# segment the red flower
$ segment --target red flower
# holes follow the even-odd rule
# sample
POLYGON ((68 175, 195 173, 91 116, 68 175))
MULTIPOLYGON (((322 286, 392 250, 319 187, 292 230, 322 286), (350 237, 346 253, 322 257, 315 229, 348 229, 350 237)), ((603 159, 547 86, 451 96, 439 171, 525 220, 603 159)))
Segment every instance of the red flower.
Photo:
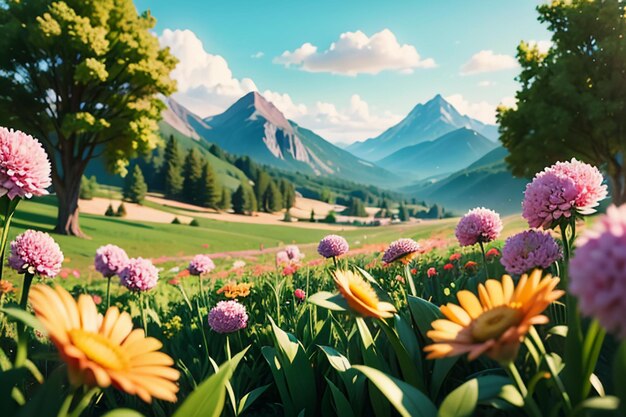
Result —
POLYGON ((437 275, 437 271, 434 267, 430 267, 427 271, 427 275, 430 279, 431 278, 437 275))
POLYGON ((454 267, 455 266, 451 263, 448 263, 444 265, 443 269, 446 271, 452 270, 454 267))
POLYGON ((491 248, 486 252, 486 256, 489 260, 490 259, 500 256, 500 252, 495 248, 491 248))
POLYGON ((299 265, 295 264, 292 263, 287 265, 283 268, 282 273, 285 276, 292 275, 299 269, 299 265))
POLYGON ((299 288, 294 291, 294 295, 298 300, 302 301, 306 298, 306 294, 305 291, 299 288))
POLYGON ((399 275, 397 275, 396 278, 397 281, 403 284, 405 283, 405 278, 403 276, 399 275))
POLYGON ((475 272, 478 266, 479 265, 475 262, 473 261, 469 261, 464 265, 464 269, 469 272, 475 272))
POLYGON ((180 280, 176 277, 171 279, 168 282, 169 284, 174 285, 178 285, 180 284, 180 280))
POLYGON ((450 255, 449 260, 451 262, 455 261, 460 260, 462 255, 459 253, 452 253, 454 254, 450 255))

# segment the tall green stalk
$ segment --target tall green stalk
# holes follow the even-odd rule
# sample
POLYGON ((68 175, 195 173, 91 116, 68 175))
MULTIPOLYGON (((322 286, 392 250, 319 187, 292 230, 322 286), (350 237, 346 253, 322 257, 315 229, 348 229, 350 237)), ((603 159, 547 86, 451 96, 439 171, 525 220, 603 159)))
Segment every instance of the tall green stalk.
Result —
POLYGON ((408 282, 411 293, 412 296, 417 297, 417 293, 415 285, 412 274, 411 275, 410 267, 408 263, 406 263, 405 265, 404 263, 405 276, 408 282))
MULTIPOLYGON (((27 358, 28 344, 28 332, 26 331, 25 324, 20 321, 17 324, 17 332, 18 336, 17 349, 15 360, 15 367, 23 366, 27 358)), ((28 272, 24 274, 23 284, 20 302, 20 308, 26 312, 29 291, 34 275, 28 272)))
POLYGON ((7 196, 0 198, 0 206, 4 206, 3 207, 2 231, 0 237, 0 280, 3 276, 4 262, 6 250, 6 246, 11 222, 17 206, 20 200, 18 197, 10 201, 7 196))

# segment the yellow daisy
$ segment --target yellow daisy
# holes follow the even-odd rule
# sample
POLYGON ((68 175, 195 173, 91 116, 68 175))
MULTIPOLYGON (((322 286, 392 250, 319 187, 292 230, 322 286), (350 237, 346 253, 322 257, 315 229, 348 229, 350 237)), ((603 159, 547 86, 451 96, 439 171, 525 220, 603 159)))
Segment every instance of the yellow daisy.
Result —
POLYGON ((372 286, 361 275, 349 270, 338 270, 333 273, 333 278, 340 292, 347 302, 350 308, 359 314, 366 317, 385 318, 392 317, 396 311, 395 307, 391 304, 387 302, 381 302, 372 286))
POLYGON ((111 385, 130 394, 139 396, 143 401, 150 402, 154 398, 175 402, 178 387, 175 383, 179 377, 179 372, 172 368, 173 360, 167 354, 158 351, 163 345, 155 338, 145 337, 143 329, 134 329, 130 315, 125 312, 120 313, 116 307, 110 307, 104 316, 98 313, 92 297, 87 295, 80 295, 77 302, 60 285, 53 288, 39 284, 31 289, 29 298, 36 315, 46 329, 50 338, 57 348, 63 361, 67 364, 70 382, 76 386, 80 385, 97 386, 105 388, 111 385))
POLYGON ((491 279, 479 285, 479 297, 464 289, 457 294, 460 306, 450 303, 440 308, 447 319, 434 320, 432 328, 427 334, 435 343, 425 347, 429 360, 468 353, 468 358, 472 360, 484 354, 502 363, 515 359, 520 343, 532 325, 548 323, 548 318, 541 314, 549 305, 565 293, 555 289, 560 279, 547 274, 543 279, 541 270, 535 270, 529 276, 524 274, 515 287, 511 277, 505 274, 500 281, 491 279))

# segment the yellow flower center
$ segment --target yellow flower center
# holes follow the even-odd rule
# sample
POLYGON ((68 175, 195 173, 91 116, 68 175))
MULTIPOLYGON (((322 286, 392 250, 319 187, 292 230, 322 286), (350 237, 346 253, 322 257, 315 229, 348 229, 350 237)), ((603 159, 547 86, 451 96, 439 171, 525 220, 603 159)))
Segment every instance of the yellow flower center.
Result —
POLYGON ((474 339, 481 342, 499 338, 505 331, 514 326, 518 325, 522 318, 522 314, 520 310, 507 306, 499 306, 483 313, 473 321, 471 329, 471 334, 474 339))
POLYGON ((378 309, 379 299, 376 293, 369 283, 363 279, 355 275, 349 275, 349 287, 350 291, 355 297, 368 306, 372 308, 378 309))
POLYGON ((121 370, 127 368, 129 364, 128 359, 120 347, 120 346, 113 343, 105 337, 99 334, 78 329, 72 329, 69 334, 72 344, 84 353, 86 357, 104 368, 114 370, 121 370))

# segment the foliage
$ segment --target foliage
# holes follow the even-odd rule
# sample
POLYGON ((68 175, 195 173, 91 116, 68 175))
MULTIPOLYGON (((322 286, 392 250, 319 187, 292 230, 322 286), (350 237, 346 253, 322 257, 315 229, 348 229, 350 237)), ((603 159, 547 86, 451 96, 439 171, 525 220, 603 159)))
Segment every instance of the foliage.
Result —
POLYGON ((230 190, 224 187, 223 189, 222 187, 221 197, 219 201, 219 208, 222 210, 228 210, 231 208, 232 204, 231 200, 232 196, 232 194, 230 190))
POLYGON ((113 204, 109 204, 104 214, 105 216, 112 217, 116 215, 116 213, 112 205, 113 204))
POLYGON ((0 40, 0 123, 31 133, 45 144, 53 162, 53 184, 59 200, 57 232, 69 234, 82 235, 78 222, 78 201, 81 177, 89 160, 102 150, 108 167, 115 172, 124 173, 131 158, 153 149, 159 140, 156 134, 157 124, 163 104, 158 94, 168 95, 174 91, 175 84, 168 76, 177 63, 168 50, 160 49, 157 37, 151 32, 156 20, 148 13, 138 14, 131 0, 86 2, 75 0, 52 2, 27 0, 6 2, 0 10, 0 25, 3 35, 0 40))
POLYGON ((164 154, 164 162, 161 168, 163 175, 164 192, 167 197, 172 198, 180 197, 183 188, 182 164, 179 146, 173 135, 170 136, 166 146, 164 154))
POLYGON ((127 214, 125 206, 123 202, 121 202, 115 214, 116 217, 122 217, 120 218, 126 217, 127 214))
POLYGON ((185 201, 192 203, 199 203, 200 190, 204 164, 201 156, 194 148, 190 149, 185 158, 183 168, 183 183, 182 196, 185 201))
POLYGON ((98 190, 98 185, 96 177, 92 175, 89 179, 84 174, 81 178, 80 193, 80 199, 88 200, 92 200, 95 194, 98 190))
POLYGON ((574 157, 605 168, 611 181, 613 201, 617 203, 626 201, 626 170, 623 165, 624 155, 626 108, 624 104, 626 85, 623 80, 626 69, 626 52, 623 39, 626 35, 625 4, 617 0, 595 1, 576 0, 568 2, 554 2, 538 6, 539 19, 552 33, 552 45, 547 52, 540 51, 535 43, 521 42, 516 56, 522 69, 518 78, 522 88, 516 94, 516 108, 500 108, 498 112, 501 140, 510 153, 506 160, 516 175, 530 177, 552 163, 574 157))
POLYGON ((345 215, 359 217, 366 217, 368 216, 366 211, 365 206, 362 200, 356 197, 351 197, 348 207, 344 210, 343 214, 345 215))
POLYGON ((198 203, 202 206, 218 209, 222 194, 214 171, 209 163, 205 161, 198 185, 198 203))
POLYGON ((124 199, 134 203, 141 203, 144 199, 147 192, 147 185, 140 167, 137 163, 133 168, 132 174, 127 177, 126 183, 123 191, 123 195, 124 199))

